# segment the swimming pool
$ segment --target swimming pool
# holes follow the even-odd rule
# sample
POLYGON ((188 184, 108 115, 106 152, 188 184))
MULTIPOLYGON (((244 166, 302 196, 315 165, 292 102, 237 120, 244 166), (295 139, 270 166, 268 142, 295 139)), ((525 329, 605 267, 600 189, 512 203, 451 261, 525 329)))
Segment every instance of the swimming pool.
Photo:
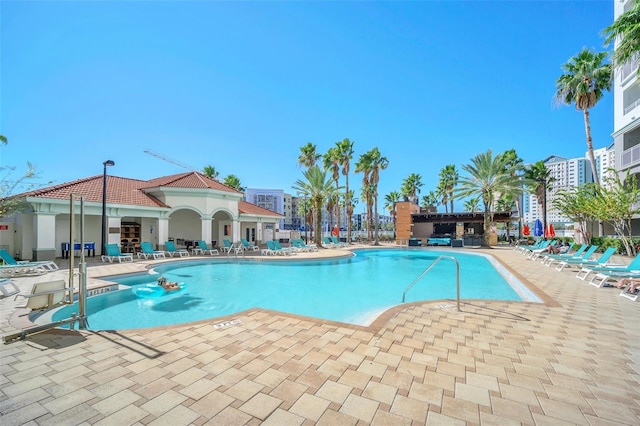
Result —
MULTIPOLYGON (((262 308, 322 319, 367 326, 382 312, 401 303, 403 291, 418 275, 441 255, 454 256, 460 263, 461 299, 520 300, 539 301, 530 291, 489 256, 448 251, 444 252, 420 249, 363 249, 354 251, 355 256, 350 258, 297 261, 256 261, 224 262, 201 259, 159 264, 148 274, 110 277, 106 279, 128 287, 126 289, 88 298, 87 305, 89 328, 95 330, 145 328, 197 321, 229 315, 252 308, 262 308), (160 273, 169 280, 188 284, 185 290, 156 297, 137 297, 134 290, 155 283, 160 273)), ((419 282, 407 294, 406 302, 456 298, 455 262, 444 258, 419 282)), ((66 318, 78 310, 75 304, 61 308, 52 315, 52 321, 66 318)))

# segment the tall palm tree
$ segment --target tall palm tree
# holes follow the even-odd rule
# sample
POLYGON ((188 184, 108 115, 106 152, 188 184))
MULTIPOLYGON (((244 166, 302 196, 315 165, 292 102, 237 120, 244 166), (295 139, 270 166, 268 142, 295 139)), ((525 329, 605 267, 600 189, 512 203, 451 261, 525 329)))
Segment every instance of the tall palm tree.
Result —
POLYGON ((353 146, 354 142, 346 138, 341 141, 336 143, 336 147, 338 151, 338 156, 342 166, 342 173, 345 177, 345 195, 344 199, 345 203, 347 218, 347 242, 351 243, 351 222, 353 211, 351 199, 352 192, 349 188, 349 183, 350 163, 354 153, 353 146))
POLYGON ((373 189, 371 183, 371 176, 372 160, 368 152, 361 155, 356 163, 356 167, 355 172, 363 174, 361 186, 361 199, 365 201, 367 217, 367 236, 368 240, 372 240, 372 219, 373 189))
POLYGON ((7 138, 3 135, 0 135, 0 143, 3 143, 1 144, 6 145, 8 142, 7 138))
POLYGON ((327 171, 318 167, 317 165, 313 165, 303 172, 303 175, 306 180, 298 179, 293 186, 293 188, 311 200, 315 214, 315 231, 314 242, 318 247, 322 247, 321 238, 322 208, 327 197, 334 189, 332 179, 327 176, 327 171))
POLYGON ((446 206, 446 201, 450 202, 450 212, 453 213, 454 207, 454 197, 453 193, 455 188, 459 181, 459 174, 454 163, 447 165, 440 171, 439 176, 440 180, 438 184, 442 186, 443 196, 444 194, 443 200, 445 204, 445 211, 447 211, 446 206))
POLYGON ((370 182, 372 186, 373 194, 373 201, 375 212, 375 230, 374 245, 378 245, 379 218, 378 211, 378 188, 380 171, 386 169, 388 166, 389 162, 387 158, 381 155, 377 146, 372 149, 369 151, 371 160, 371 175, 370 182))
POLYGON ((547 223, 546 224, 547 212, 547 204, 546 200, 547 196, 547 191, 555 179, 551 174, 551 171, 548 169, 543 161, 539 161, 534 163, 525 169, 524 176, 526 184, 530 191, 536 195, 537 201, 541 207, 543 214, 543 229, 546 229, 547 223))
POLYGON ((210 165, 206 165, 203 169, 202 173, 206 176, 210 178, 215 179, 217 180, 219 176, 219 173, 214 166, 210 165))
MULTIPOLYGON (((612 60, 616 69, 634 60, 637 60, 640 55, 640 1, 635 1, 631 9, 619 16, 612 25, 604 29, 605 41, 607 45, 618 39, 618 43, 612 56, 612 60)), ((638 67, 638 76, 640 76, 640 67, 638 67)))
POLYGON ((421 181, 421 175, 416 173, 411 173, 408 177, 404 179, 401 188, 401 194, 407 197, 414 203, 418 204, 418 195, 423 185, 421 181))
POLYGON ((501 155, 493 156, 492 151, 488 150, 487 152, 479 154, 471 159, 471 163, 461 167, 469 175, 460 177, 460 184, 455 192, 457 198, 475 197, 479 196, 482 200, 484 207, 484 244, 488 247, 492 219, 492 210, 496 198, 499 194, 515 190, 514 186, 517 187, 520 182, 514 182, 509 173, 505 171, 505 158, 501 155))
MULTIPOLYGON (((523 161, 518 155, 514 149, 511 149, 504 152, 503 155, 505 162, 505 167, 514 179, 521 179, 525 168, 524 169, 523 161)), ((522 220, 520 200, 520 196, 523 192, 522 189, 516 194, 505 194, 513 198, 518 216, 518 238, 522 238, 521 232, 522 228, 522 220)))
POLYGON ((609 92, 612 82, 612 65, 604 62, 607 56, 607 52, 596 53, 585 48, 577 55, 571 58, 562 67, 564 74, 559 77, 556 82, 556 92, 555 97, 558 102, 568 105, 575 104, 576 109, 583 112, 588 153, 595 184, 599 184, 599 178, 596 167, 590 123, 589 109, 594 107, 602 97, 605 90, 609 92))
MULTIPOLYGON (((332 147, 324 154, 323 159, 324 168, 328 170, 332 173, 332 179, 335 181, 336 195, 339 187, 340 169, 340 161, 338 149, 336 147, 332 147)), ((332 209, 331 215, 336 214, 336 223, 339 228, 340 226, 340 215, 339 202, 333 197, 331 201, 332 209)), ((330 219, 330 230, 331 228, 332 222, 330 219)))
POLYGON ((385 203, 384 205, 385 209, 389 210, 390 215, 393 217, 393 234, 395 240, 396 220, 396 204, 401 198, 401 194, 397 191, 391 191, 389 194, 385 195, 385 203))
POLYGON ((476 213, 479 209, 480 203, 480 197, 476 197, 468 199, 464 203, 464 207, 465 211, 468 211, 472 213, 476 213))
POLYGON ((309 142, 307 144, 300 148, 300 154, 297 161, 299 165, 309 168, 315 165, 317 161, 321 158, 321 155, 316 153, 316 145, 309 142))
POLYGON ((440 204, 444 206, 445 207, 445 211, 447 214, 448 210, 448 194, 442 182, 439 182, 436 187, 435 193, 438 200, 438 204, 440 204))

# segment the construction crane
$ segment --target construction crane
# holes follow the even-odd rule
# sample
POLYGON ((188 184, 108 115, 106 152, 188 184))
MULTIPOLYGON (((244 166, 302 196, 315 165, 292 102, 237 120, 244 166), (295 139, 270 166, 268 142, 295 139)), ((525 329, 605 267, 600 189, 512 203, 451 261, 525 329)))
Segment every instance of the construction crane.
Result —
POLYGON ((153 156, 162 160, 173 164, 191 171, 197 170, 193 167, 184 163, 153 151, 149 150, 144 150, 144 153, 153 156))

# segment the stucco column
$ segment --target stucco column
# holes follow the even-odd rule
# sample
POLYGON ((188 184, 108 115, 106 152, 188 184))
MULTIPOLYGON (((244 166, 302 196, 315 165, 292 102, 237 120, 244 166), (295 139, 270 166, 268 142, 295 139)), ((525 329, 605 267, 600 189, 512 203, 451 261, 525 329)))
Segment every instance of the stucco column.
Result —
POLYGON ((236 219, 232 219, 232 243, 238 242, 242 238, 241 235, 241 224, 240 220, 236 219))
POLYGON ((54 260, 56 248, 55 246, 56 214, 54 213, 35 213, 33 217, 34 243, 32 250, 32 260, 54 260))
POLYGON ((169 220, 164 218, 158 218, 158 225, 157 236, 158 240, 157 242, 159 249, 163 250, 165 242, 168 241, 168 234, 169 220))
POLYGON ((263 237, 263 225, 261 221, 258 221, 256 224, 256 243, 262 243, 264 242, 263 237))
POLYGON ((201 238, 209 245, 211 244, 212 234, 212 218, 210 217, 202 217, 201 220, 201 238))
MULTIPOLYGON (((121 224, 121 217, 107 217, 106 223, 107 223, 106 235, 107 237, 105 244, 114 244, 121 245, 121 230, 120 232, 121 224), (112 230, 117 232, 111 232, 112 230)), ((99 255, 100 250, 99 245, 101 243, 97 242, 96 247, 99 255)))

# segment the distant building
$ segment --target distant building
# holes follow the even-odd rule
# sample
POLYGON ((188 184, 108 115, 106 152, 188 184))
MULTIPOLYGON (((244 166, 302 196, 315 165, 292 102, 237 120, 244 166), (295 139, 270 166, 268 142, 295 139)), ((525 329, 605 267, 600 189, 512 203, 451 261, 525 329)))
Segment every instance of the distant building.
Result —
MULTIPOLYGON (((280 229, 285 229, 286 218, 285 205, 286 204, 284 191, 280 189, 265 189, 247 188, 245 192, 245 200, 250 203, 254 204, 268 210, 282 214, 284 216, 278 223, 280 229)), ((291 221, 291 204, 289 201, 289 222, 291 221)))

